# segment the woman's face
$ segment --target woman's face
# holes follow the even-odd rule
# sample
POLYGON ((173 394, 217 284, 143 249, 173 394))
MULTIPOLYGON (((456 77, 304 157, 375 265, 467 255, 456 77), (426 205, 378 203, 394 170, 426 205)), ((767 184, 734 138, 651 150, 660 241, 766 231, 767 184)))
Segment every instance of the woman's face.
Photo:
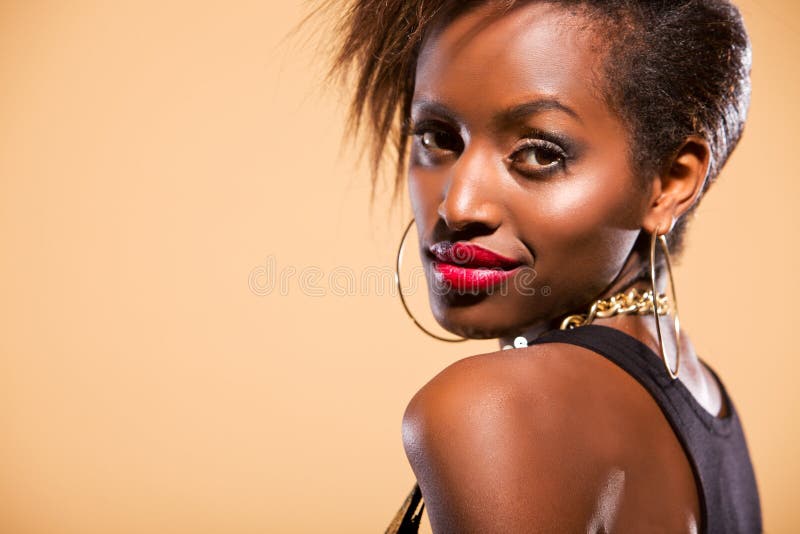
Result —
POLYGON ((553 5, 530 3, 491 19, 485 7, 460 16, 426 40, 419 55, 411 116, 414 137, 410 154, 409 189, 428 280, 430 303, 437 321, 449 331, 471 338, 505 337, 550 321, 569 312, 581 312, 613 282, 630 258, 649 199, 629 165, 629 139, 626 129, 602 98, 603 48, 582 16, 553 5))

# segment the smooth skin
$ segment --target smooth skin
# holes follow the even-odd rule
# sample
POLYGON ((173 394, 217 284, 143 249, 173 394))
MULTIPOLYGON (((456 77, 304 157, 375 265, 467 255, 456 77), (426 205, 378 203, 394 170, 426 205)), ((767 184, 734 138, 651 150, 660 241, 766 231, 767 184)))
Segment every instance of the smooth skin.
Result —
MULTIPOLYGON (((698 199, 709 167, 709 146, 702 138, 690 137, 659 172, 647 177, 635 176, 630 163, 631 139, 625 125, 602 96, 604 45, 583 14, 547 4, 529 3, 501 15, 484 6, 448 22, 424 41, 417 66, 411 121, 413 136, 408 177, 411 199, 429 284, 432 288, 430 244, 443 240, 472 242, 523 263, 527 286, 538 290, 533 294, 513 290, 475 295, 429 290, 431 307, 438 322, 453 333, 474 338, 498 338, 501 347, 520 334, 531 339, 554 327, 565 313, 584 312, 592 301, 635 287, 646 290, 647 284, 631 282, 646 258, 633 249, 640 232, 664 234, 698 199)), ((690 464, 672 429, 650 394, 632 377, 600 355, 575 345, 552 343, 468 357, 450 365, 421 388, 408 405, 403 420, 404 447, 421 489, 434 533, 696 532, 700 525, 700 500, 690 464)), ((680 379, 709 413, 724 417, 719 386, 699 360, 687 335, 682 331, 680 379)), ((632 335, 660 354, 653 316, 626 316, 594 320, 632 335)), ((661 318, 668 356, 674 365, 675 343, 671 318, 661 318)), ((669 281, 658 280, 661 292, 669 281)))

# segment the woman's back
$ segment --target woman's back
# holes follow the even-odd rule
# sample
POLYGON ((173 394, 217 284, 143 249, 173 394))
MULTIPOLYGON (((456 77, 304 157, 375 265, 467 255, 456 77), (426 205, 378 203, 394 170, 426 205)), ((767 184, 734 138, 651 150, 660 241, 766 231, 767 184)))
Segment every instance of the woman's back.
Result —
POLYGON ((455 362, 423 387, 410 403, 404 419, 404 441, 436 532, 466 532, 468 528, 486 532, 758 532, 762 529, 758 495, 738 415, 723 386, 721 390, 725 417, 715 417, 704 409, 680 380, 669 381, 659 357, 642 342, 614 328, 589 324, 573 330, 549 332, 527 348, 476 356, 455 362), (548 508, 570 513, 546 513, 548 508))

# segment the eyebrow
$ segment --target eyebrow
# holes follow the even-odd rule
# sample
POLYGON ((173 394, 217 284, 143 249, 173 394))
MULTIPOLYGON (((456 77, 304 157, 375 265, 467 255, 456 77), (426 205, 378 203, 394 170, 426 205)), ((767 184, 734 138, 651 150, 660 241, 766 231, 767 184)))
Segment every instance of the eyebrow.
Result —
POLYGON ((548 110, 556 110, 566 113, 579 122, 582 122, 580 116, 571 108, 555 99, 549 98, 545 98, 523 103, 511 107, 495 115, 492 119, 493 126, 500 128, 516 123, 530 115, 542 112, 548 110))
POLYGON ((445 105, 434 100, 424 99, 413 101, 412 108, 412 115, 414 112, 440 116, 444 118, 452 120, 454 122, 461 122, 461 117, 445 105))
MULTIPOLYGON (((530 115, 550 110, 556 110, 566 113, 582 124, 581 118, 573 109, 553 98, 542 98, 514 105, 495 114, 491 120, 492 127, 497 130, 507 129, 511 125, 518 123, 530 115)), ((461 117, 443 104, 433 100, 421 99, 412 103, 412 112, 433 114, 449 119, 455 122, 461 122, 461 117)))

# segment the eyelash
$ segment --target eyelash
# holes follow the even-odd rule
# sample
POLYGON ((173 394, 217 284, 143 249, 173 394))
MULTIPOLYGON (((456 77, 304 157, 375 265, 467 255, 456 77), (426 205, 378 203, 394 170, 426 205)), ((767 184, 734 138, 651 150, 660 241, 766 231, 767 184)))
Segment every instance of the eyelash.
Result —
POLYGON ((547 175, 565 166, 568 158, 566 152, 553 142, 539 138, 526 138, 521 147, 517 149, 505 160, 514 165, 516 161, 515 155, 534 149, 544 150, 554 156, 553 163, 539 167, 533 166, 529 169, 525 171, 519 170, 525 174, 536 175, 547 175))
MULTIPOLYGON (((517 168, 518 172, 526 175, 540 177, 547 176, 565 167, 570 158, 567 150, 562 149, 560 145, 546 138, 549 137, 561 137, 538 130, 528 130, 525 134, 521 144, 515 148, 509 157, 503 158, 507 163, 517 168), (533 149, 546 150, 555 157, 552 164, 536 167, 527 167, 519 162, 517 156, 533 149)), ((419 140, 420 145, 427 155, 433 158, 437 163, 447 156, 440 153, 452 153, 453 149, 432 149, 425 146, 422 137, 427 133, 454 135, 446 129, 434 124, 422 122, 411 130, 410 134, 419 140)))

